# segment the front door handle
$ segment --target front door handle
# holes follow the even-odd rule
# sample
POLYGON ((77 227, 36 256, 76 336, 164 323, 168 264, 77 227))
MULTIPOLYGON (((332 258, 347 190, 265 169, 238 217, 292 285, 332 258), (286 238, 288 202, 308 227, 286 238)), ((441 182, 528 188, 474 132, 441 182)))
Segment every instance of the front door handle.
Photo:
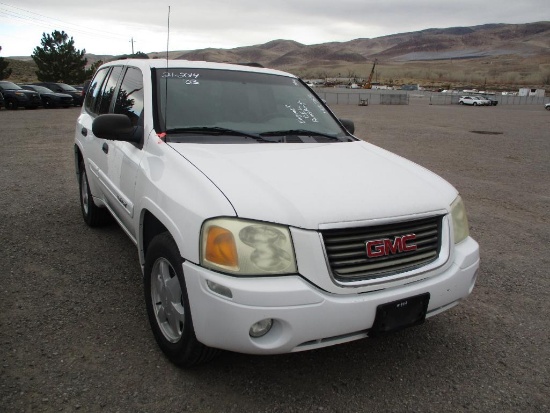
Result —
POLYGON ((103 152, 107 154, 109 150, 109 147, 107 143, 103 143, 102 148, 103 152))

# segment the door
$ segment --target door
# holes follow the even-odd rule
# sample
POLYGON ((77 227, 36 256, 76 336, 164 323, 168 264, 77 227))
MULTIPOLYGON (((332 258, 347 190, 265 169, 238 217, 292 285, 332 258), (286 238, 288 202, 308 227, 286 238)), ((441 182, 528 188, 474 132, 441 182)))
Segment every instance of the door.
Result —
POLYGON ((108 188, 109 198, 108 203, 128 234, 135 240, 137 235, 135 231, 138 225, 132 223, 134 218, 135 186, 138 169, 143 155, 142 149, 144 136, 143 129, 143 111, 144 107, 143 98, 143 78, 141 70, 128 66, 125 71, 117 93, 112 112, 118 114, 123 114, 129 117, 134 127, 134 134, 140 138, 139 143, 134 143, 122 141, 105 141, 108 146, 106 177, 103 177, 104 183, 108 188))
POLYGON ((93 121, 98 115, 109 113, 114 102, 113 98, 118 80, 123 70, 122 66, 115 66, 102 69, 96 75, 90 85, 90 90, 86 97, 85 109, 81 114, 77 123, 77 133, 80 132, 81 136, 80 140, 84 146, 83 151, 87 168, 87 173, 90 189, 94 197, 100 199, 109 205, 107 194, 108 192, 104 178, 108 165, 108 144, 106 140, 100 139, 93 135, 92 126, 93 121))

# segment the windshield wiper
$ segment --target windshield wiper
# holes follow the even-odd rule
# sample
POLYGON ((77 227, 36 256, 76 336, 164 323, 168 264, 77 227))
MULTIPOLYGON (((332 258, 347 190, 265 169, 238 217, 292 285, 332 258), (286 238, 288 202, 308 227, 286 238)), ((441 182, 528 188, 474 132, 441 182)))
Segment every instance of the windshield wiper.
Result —
POLYGON ((293 135, 316 136, 320 136, 338 140, 341 140, 341 138, 335 135, 315 131, 303 129, 292 129, 290 130, 286 130, 272 131, 264 132, 259 135, 264 136, 280 136, 293 135))
POLYGON ((267 142, 272 143, 272 141, 267 140, 263 138, 259 135, 254 133, 236 130, 220 127, 186 127, 184 128, 177 128, 169 129, 165 132, 170 135, 171 134, 194 133, 210 135, 231 135, 242 136, 252 138, 259 142, 267 142))

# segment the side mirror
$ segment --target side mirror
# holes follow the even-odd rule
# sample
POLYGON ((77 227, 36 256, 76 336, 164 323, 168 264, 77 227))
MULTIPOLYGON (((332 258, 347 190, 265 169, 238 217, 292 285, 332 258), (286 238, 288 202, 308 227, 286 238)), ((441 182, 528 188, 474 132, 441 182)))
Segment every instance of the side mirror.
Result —
POLYGON ((342 124, 346 129, 349 133, 354 134, 355 130, 354 122, 352 120, 346 119, 339 119, 342 124))
POLYGON ((135 143, 140 142, 141 138, 136 132, 136 128, 132 124, 131 120, 128 116, 121 114, 104 114, 95 118, 92 124, 92 130, 95 136, 102 139, 120 141, 133 142, 135 143))

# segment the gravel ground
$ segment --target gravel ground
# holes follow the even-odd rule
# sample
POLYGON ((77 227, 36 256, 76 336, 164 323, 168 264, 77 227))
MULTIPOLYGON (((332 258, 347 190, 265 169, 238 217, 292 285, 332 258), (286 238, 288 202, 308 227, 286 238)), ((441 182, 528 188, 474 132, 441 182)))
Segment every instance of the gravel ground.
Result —
MULTIPOLYGON (((411 159, 443 176, 460 190, 468 208, 472 236, 481 244, 482 266, 474 293, 461 305, 427 321, 424 325, 381 338, 368 339, 315 351, 279 356, 253 356, 225 353, 209 364, 186 371, 168 363, 155 344, 146 316, 136 248, 116 225, 93 231, 81 220, 72 152, 74 124, 80 109, 0 111, 0 237, 0 277, 0 412, 83 411, 128 412, 185 411, 212 412, 550 412, 549 256, 550 234, 550 113, 538 106, 480 107, 430 106, 413 102, 407 106, 337 106, 335 112, 356 122, 357 136, 411 159)), ((372 171, 379 178, 392 171, 372 171)))

